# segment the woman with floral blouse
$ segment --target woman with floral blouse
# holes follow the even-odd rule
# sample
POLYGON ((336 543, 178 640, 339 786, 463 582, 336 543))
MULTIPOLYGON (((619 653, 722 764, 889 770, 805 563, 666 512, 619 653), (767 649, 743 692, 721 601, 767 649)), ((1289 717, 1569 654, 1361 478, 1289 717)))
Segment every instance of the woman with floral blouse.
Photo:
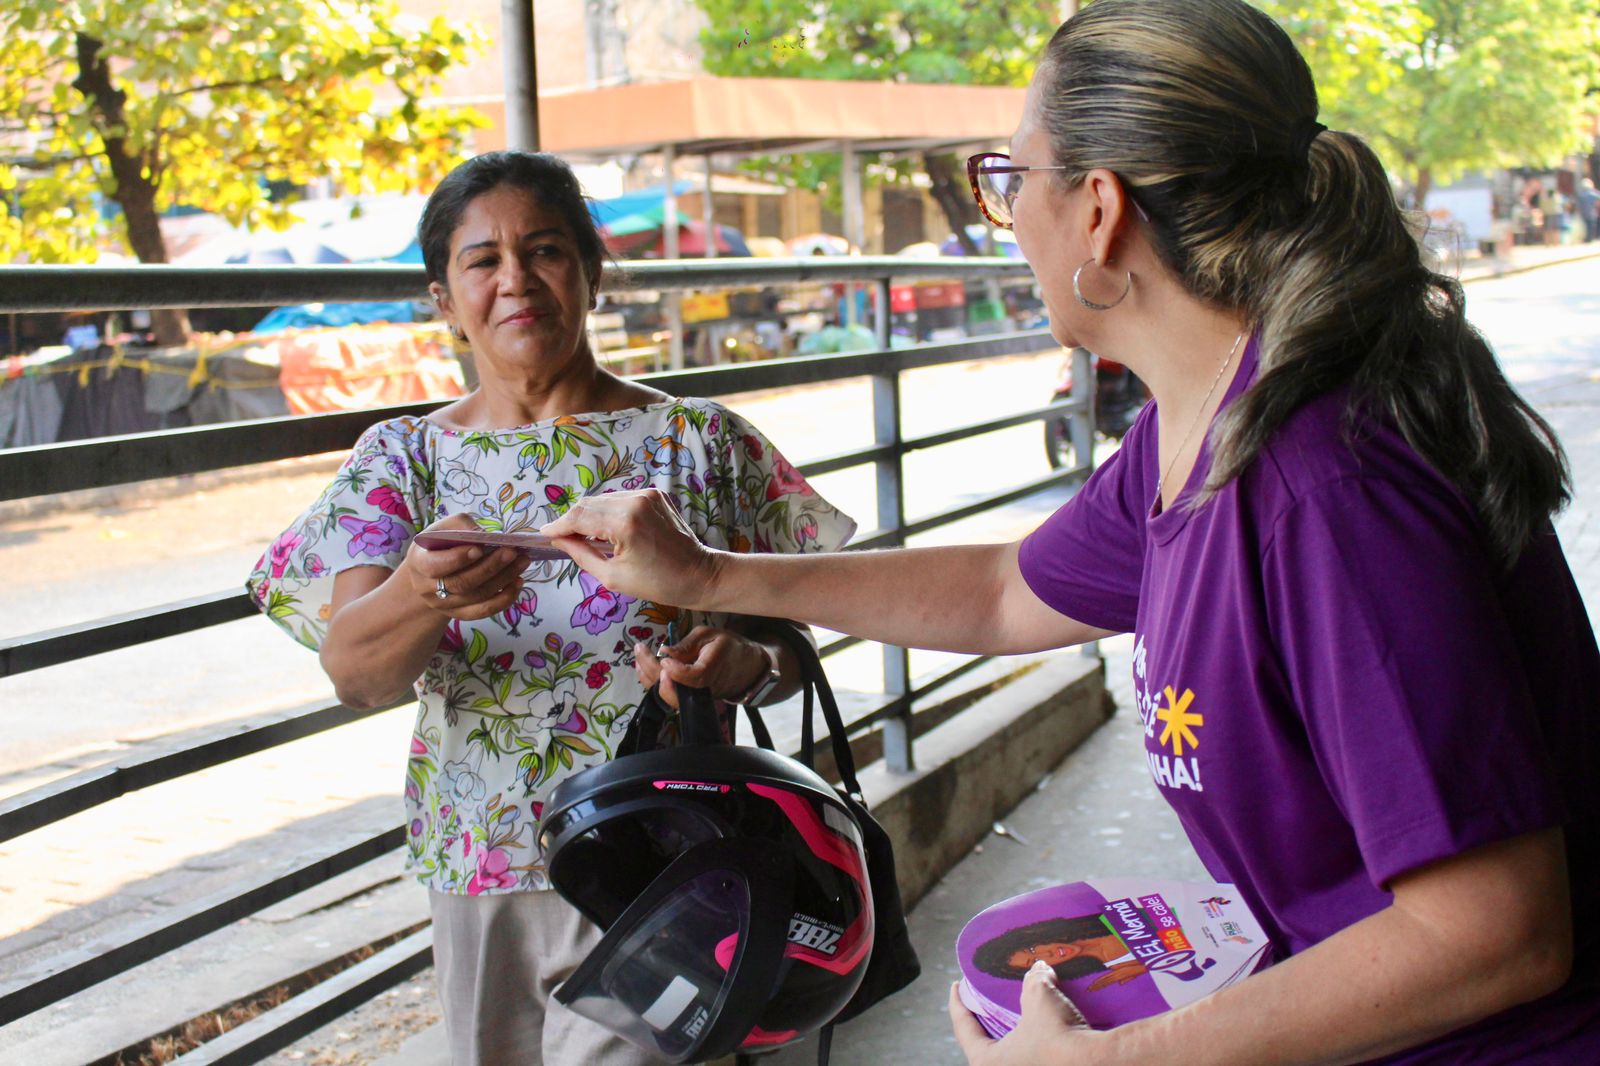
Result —
POLYGON ((796 553, 838 549, 855 524, 819 496, 753 425, 713 401, 673 398, 600 368, 587 341, 586 320, 598 292, 605 249, 571 169, 548 154, 496 152, 474 158, 449 174, 430 197, 419 227, 430 291, 455 336, 471 344, 481 384, 474 392, 424 417, 395 418, 368 429, 324 494, 267 550, 247 584, 264 613, 318 652, 341 700, 355 707, 381 706, 415 687, 418 708, 407 773, 408 868, 430 891, 439 982, 454 1063, 643 1063, 645 1054, 548 997, 598 939, 598 931, 549 889, 535 835, 544 800, 564 777, 610 758, 645 690, 632 664, 635 647, 660 639, 671 622, 685 635, 645 676, 709 688, 719 699, 741 699, 780 674, 776 697, 797 683, 796 665, 780 641, 761 643, 758 625, 726 614, 697 614, 611 591, 571 562, 529 562, 513 549, 465 546, 429 551, 411 542, 422 529, 536 530, 584 496, 653 487, 670 496, 697 537, 722 550, 796 553))

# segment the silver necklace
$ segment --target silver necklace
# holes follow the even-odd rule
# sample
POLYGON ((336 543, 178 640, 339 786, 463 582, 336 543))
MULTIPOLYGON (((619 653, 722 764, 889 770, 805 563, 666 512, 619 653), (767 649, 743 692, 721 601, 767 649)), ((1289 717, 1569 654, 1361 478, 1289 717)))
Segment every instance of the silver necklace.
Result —
POLYGON ((1223 376, 1230 365, 1249 326, 1247 326, 1237 336, 1225 360, 1219 369, 1178 447, 1164 472, 1158 478, 1152 509, 1160 501, 1164 484, 1193 435, 1204 414, 1206 408, 1223 376))

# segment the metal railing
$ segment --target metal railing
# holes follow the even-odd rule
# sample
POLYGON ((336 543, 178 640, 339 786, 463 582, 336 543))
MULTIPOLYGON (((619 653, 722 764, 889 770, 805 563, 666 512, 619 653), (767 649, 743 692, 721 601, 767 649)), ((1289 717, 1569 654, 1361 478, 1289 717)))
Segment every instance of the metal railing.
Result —
MULTIPOLYGON (((1004 278, 1027 274, 1022 263, 917 262, 886 258, 651 263, 630 266, 621 283, 656 290, 827 282, 868 283, 876 288, 876 351, 799 358, 640 376, 640 380, 674 395, 714 396, 867 377, 872 384, 873 445, 799 464, 808 477, 870 464, 876 472, 876 527, 853 542, 852 549, 901 545, 910 537, 1086 476, 1092 464, 1092 402, 1088 395, 907 440, 901 429, 901 375, 913 369, 1049 350, 1058 344, 1042 329, 897 349, 890 348, 890 283, 894 278, 1004 278), (907 519, 902 460, 912 452, 1043 419, 1065 417, 1070 425, 1076 465, 934 514, 907 519)), ((346 450, 379 419, 429 411, 435 402, 350 413, 269 419, 0 451, 0 502, 346 450)), ((413 299, 425 290, 420 267, 386 266, 247 267, 199 270, 171 267, 0 267, 0 311, 116 310, 270 305, 321 300, 413 299)), ((98 940, 94 950, 66 954, 33 978, 0 982, 0 1025, 4 1025, 395 849, 404 842, 400 826, 361 841, 98 940)), ((142 789, 391 709, 357 710, 331 702, 285 711, 224 736, 90 770, 0 801, 0 843, 142 789)), ((0 677, 57 665, 250 616, 256 610, 244 592, 229 590, 0 642, 0 677)), ((182 1057, 181 1062, 255 1062, 426 965, 427 937, 418 933, 283 1006, 182 1057)), ((893 770, 914 767, 912 703, 986 661, 977 657, 914 687, 905 648, 883 648, 884 699, 849 724, 852 735, 881 727, 885 758, 893 770)), ((1087 353, 1075 352, 1074 382, 1092 383, 1087 353)), ((822 649, 829 655, 857 642, 846 636, 822 649)))

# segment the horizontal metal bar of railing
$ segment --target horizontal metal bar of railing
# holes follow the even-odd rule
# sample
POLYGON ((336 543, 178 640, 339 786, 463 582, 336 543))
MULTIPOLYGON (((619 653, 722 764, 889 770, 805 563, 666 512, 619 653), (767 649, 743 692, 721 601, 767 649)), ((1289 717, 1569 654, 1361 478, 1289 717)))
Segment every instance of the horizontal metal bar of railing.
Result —
POLYGON ((87 946, 53 957, 42 972, 21 972, 0 983, 0 1027, 221 928, 402 846, 405 841, 405 826, 397 825, 362 841, 319 856, 284 873, 261 877, 241 888, 238 884, 197 902, 177 907, 137 926, 98 937, 87 946))
POLYGON ((379 714, 407 703, 409 698, 367 710, 350 708, 342 704, 313 704, 275 714, 262 721, 240 725, 221 736, 212 734, 187 745, 141 756, 133 756, 74 774, 0 800, 0 843, 131 793, 379 714))
POLYGON ((380 421, 409 414, 421 414, 440 405, 436 402, 343 413, 256 420, 0 450, 0 501, 111 486, 348 450, 364 430, 380 421))
MULTIPOLYGON (((386 419, 429 412, 438 403, 417 403, 361 412, 289 417, 104 438, 80 442, 0 450, 0 501, 183 475, 349 449, 367 427, 386 419)), ((1026 331, 877 352, 814 356, 689 371, 642 375, 637 380, 674 395, 721 396, 750 391, 806 385, 1044 350, 1058 346, 1046 331, 1026 331)))
MULTIPOLYGON (((425 299, 425 272, 420 266, 392 264, 325 264, 300 266, 253 266, 189 267, 169 265, 94 266, 0 266, 0 312, 60 312, 76 310, 134 310, 164 308, 209 308, 348 301, 425 299)), ((885 277, 935 279, 1027 279, 1032 271, 1018 260, 918 260, 884 256, 792 258, 737 258, 629 264, 610 268, 602 277, 602 291, 629 288, 664 290, 874 281, 885 277)))
POLYGON ((1027 423, 1070 414, 1084 405, 1079 401, 1060 401, 1046 406, 959 427, 918 438, 910 438, 901 444, 902 451, 907 452, 937 447, 1027 423))
POLYGON ((1061 469, 1002 491, 985 495, 967 504, 945 510, 905 524, 898 534, 903 538, 913 537, 945 525, 953 524, 982 512, 1020 500, 1049 488, 1066 485, 1086 477, 1090 470, 1086 463, 1061 469))
POLYGON ((431 925, 413 934, 268 1011, 228 1031, 172 1061, 172 1066, 240 1066, 256 1063, 340 1017, 433 964, 431 925))
POLYGON ((875 445, 814 460, 800 465, 798 469, 809 478, 887 459, 892 459, 896 451, 892 445, 875 445))
POLYGON ((940 688, 993 660, 995 656, 985 655, 976 655, 966 661, 926 681, 917 687, 897 696, 847 723, 847 733, 853 736, 860 733, 864 733, 883 722, 909 713, 911 706, 940 688))
POLYGON ((100 654, 247 617, 255 613, 255 607, 243 591, 223 591, 71 626, 0 641, 0 678, 70 662, 87 655, 100 654))
POLYGON ((970 659, 918 686, 906 694, 910 700, 915 701, 923 698, 940 688, 993 660, 995 656, 977 655, 970 659))
POLYGON ((957 507, 933 513, 907 523, 899 529, 870 531, 852 540, 847 550, 867 550, 899 546, 908 538, 967 518, 986 510, 1013 502, 1049 488, 1070 484, 1087 476, 1090 468, 1086 463, 1061 469, 1001 492, 985 495, 957 507))

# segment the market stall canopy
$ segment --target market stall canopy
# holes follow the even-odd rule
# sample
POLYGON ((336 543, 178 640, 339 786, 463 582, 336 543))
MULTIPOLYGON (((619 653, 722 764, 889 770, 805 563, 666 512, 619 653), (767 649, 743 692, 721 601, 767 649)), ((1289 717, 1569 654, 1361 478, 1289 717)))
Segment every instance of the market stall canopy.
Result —
POLYGON ((681 81, 627 85, 540 96, 541 147, 569 157, 610 157, 620 153, 652 151, 671 143, 680 153, 753 152, 810 147, 823 151, 827 142, 851 141, 859 151, 903 151, 945 148, 1004 140, 1013 132, 1023 111, 1024 88, 771 78, 722 78, 703 76, 681 81))
MULTIPOLYGON (((632 226, 634 220, 653 209, 657 211, 654 224, 659 227, 665 199, 665 183, 606 199, 590 200, 590 211, 596 222, 614 234, 620 234, 615 225, 623 221, 632 226)), ((673 183, 674 195, 683 196, 698 188, 688 180, 680 179, 673 183)))
MULTIPOLYGON (((617 219, 603 227, 602 234, 608 248, 615 253, 640 258, 662 258, 665 254, 665 208, 659 204, 654 208, 617 219)), ((676 211, 679 234, 679 255, 683 257, 700 257, 706 254, 706 224, 676 211)), ((730 226, 718 225, 713 230, 717 254, 748 257, 752 254, 740 232, 730 226)))

